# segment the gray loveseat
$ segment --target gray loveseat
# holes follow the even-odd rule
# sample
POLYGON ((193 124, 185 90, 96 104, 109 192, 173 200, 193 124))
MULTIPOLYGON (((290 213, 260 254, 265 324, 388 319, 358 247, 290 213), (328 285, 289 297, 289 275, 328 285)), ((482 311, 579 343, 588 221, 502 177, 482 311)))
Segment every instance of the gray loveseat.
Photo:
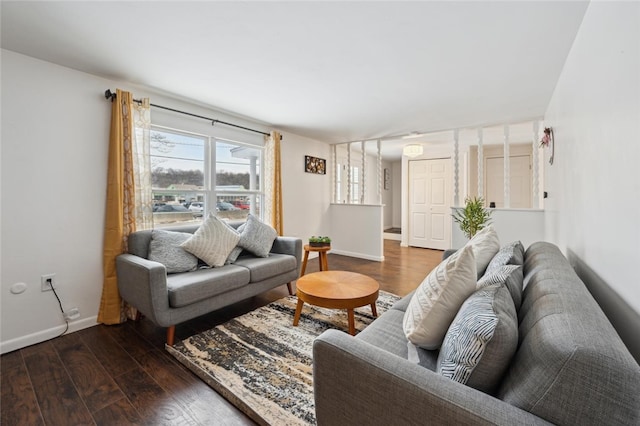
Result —
POLYGON ((420 364, 408 361, 408 348, 402 325, 403 317, 411 295, 404 298, 355 338, 336 330, 328 330, 315 340, 313 350, 313 371, 316 413, 319 425, 365 424, 369 425, 444 424, 468 424, 532 425, 553 423, 561 425, 640 425, 640 367, 633 358, 600 308, 558 248, 550 243, 535 243, 525 252, 523 301, 518 313, 519 327, 519 341, 517 349, 495 395, 490 395, 444 377, 434 372, 438 355, 437 351, 424 351, 420 364))
MULTIPOLYGON (((291 283, 298 278, 301 264, 302 248, 302 239, 290 237, 277 237, 267 258, 256 257, 245 252, 232 264, 228 264, 218 268, 206 268, 188 272, 167 274, 164 264, 148 260, 151 230, 133 232, 128 239, 128 253, 118 256, 116 260, 118 286, 121 297, 158 326, 167 327, 167 344, 173 345, 176 324, 186 321, 287 283, 289 294, 293 294, 291 283)), ((194 233, 199 226, 162 228, 169 231, 194 233)), ((240 223, 230 223, 236 228, 240 223)))

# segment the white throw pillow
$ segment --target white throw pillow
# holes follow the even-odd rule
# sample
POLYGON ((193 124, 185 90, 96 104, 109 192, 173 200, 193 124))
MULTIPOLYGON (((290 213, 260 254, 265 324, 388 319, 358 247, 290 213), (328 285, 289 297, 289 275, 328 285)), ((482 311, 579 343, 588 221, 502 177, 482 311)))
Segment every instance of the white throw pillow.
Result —
POLYGON ((478 278, 482 277, 489 263, 500 249, 500 244, 498 236, 492 225, 489 225, 476 233, 466 245, 472 247, 476 261, 477 277, 478 278))
POLYGON ((211 213, 205 221, 198 229, 191 238, 181 244, 181 247, 201 259, 212 267, 218 267, 223 266, 227 258, 240 239, 239 234, 221 221, 211 213))
POLYGON ((403 329, 408 340, 415 345, 430 350, 439 348, 450 325, 464 301, 475 291, 477 279, 476 262, 472 246, 468 245, 440 263, 423 281, 417 289, 408 306, 403 319, 403 329))

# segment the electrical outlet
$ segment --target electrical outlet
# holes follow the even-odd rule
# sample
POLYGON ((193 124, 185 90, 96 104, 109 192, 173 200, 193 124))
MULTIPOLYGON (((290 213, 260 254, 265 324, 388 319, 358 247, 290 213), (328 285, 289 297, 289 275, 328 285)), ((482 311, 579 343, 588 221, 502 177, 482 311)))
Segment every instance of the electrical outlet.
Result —
POLYGON ((53 289, 51 288, 55 286, 55 273, 51 274, 42 275, 41 278, 41 292, 50 291, 53 289))

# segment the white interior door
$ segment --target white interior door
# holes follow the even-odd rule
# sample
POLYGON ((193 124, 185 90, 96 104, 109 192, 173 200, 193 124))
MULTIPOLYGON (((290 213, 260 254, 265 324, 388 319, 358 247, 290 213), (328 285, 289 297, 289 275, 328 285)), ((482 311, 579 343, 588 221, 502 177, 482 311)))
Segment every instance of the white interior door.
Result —
MULTIPOLYGON (((531 173, 530 155, 510 156, 510 208, 531 208, 532 204, 531 173)), ((485 160, 485 183, 486 193, 485 200, 488 207, 490 202, 495 202, 496 208, 504 207, 504 168, 503 157, 492 157, 485 160)))
POLYGON ((415 160, 409 161, 409 245, 419 247, 444 250, 450 248, 451 242, 451 203, 452 197, 451 164, 450 159, 437 159, 433 160, 415 160))

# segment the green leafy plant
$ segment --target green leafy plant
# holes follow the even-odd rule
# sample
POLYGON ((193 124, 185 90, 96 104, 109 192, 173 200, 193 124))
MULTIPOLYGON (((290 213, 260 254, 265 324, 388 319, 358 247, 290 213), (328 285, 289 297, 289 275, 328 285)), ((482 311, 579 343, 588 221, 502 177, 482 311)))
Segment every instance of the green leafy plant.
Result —
POLYGON ((464 209, 456 210, 452 216, 455 222, 459 223, 460 228, 469 239, 486 226, 492 222, 490 217, 492 212, 484 207, 484 199, 481 197, 465 198, 465 205, 464 209))
POLYGON ((309 238, 309 243, 312 245, 330 245, 331 241, 330 237, 326 236, 313 236, 309 238))

